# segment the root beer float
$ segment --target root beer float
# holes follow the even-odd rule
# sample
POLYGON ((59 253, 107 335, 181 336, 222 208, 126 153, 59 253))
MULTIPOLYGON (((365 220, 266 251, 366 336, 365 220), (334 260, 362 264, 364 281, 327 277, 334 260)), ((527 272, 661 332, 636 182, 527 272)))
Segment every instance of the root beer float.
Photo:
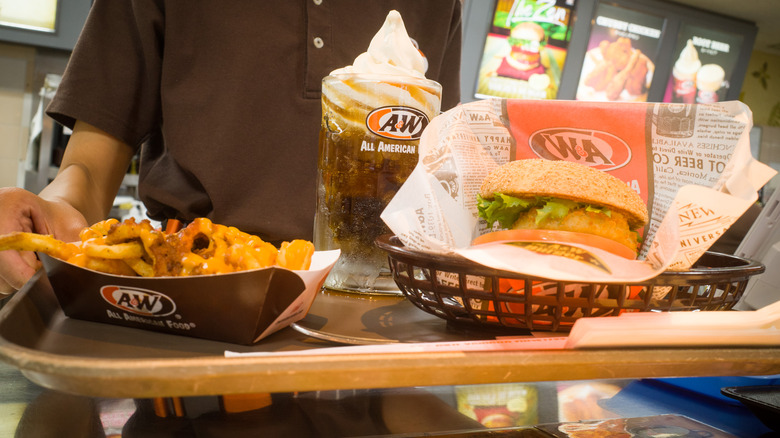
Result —
POLYGON ((317 214, 315 219, 314 242, 318 250, 341 249, 341 257, 324 284, 327 289, 364 293, 400 293, 391 278, 385 253, 374 245, 375 237, 390 231, 379 217, 381 213, 419 161, 417 148, 422 131, 440 110, 441 86, 436 82, 425 78, 427 61, 408 36, 401 17, 397 11, 391 11, 366 52, 359 55, 351 65, 333 71, 322 81, 322 114, 319 147, 317 214))

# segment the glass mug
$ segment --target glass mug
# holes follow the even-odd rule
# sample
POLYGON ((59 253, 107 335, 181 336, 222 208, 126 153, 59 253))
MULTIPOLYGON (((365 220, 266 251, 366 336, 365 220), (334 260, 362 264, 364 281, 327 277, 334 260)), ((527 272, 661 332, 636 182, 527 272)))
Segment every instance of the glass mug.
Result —
POLYGON ((379 216, 417 164, 419 138, 424 128, 440 111, 441 85, 429 79, 401 76, 350 73, 326 76, 322 82, 322 113, 319 147, 317 190, 317 212, 315 218, 314 243, 317 250, 341 249, 341 256, 324 283, 325 288, 338 291, 375 294, 401 294, 392 279, 386 254, 373 243, 377 236, 391 232, 379 216))

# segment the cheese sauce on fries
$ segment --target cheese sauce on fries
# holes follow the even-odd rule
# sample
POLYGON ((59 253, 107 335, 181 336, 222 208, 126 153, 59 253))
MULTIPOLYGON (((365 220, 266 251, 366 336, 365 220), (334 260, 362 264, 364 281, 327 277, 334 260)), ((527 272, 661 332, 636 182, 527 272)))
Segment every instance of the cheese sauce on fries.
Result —
POLYGON ((153 227, 147 219, 137 222, 132 218, 121 222, 115 219, 104 220, 80 231, 80 242, 64 243, 52 236, 26 232, 16 232, 0 236, 0 251, 10 250, 42 252, 51 256, 88 269, 118 275, 152 277, 187 276, 221 274, 277 266, 293 270, 309 270, 315 245, 305 240, 295 240, 282 243, 278 249, 272 244, 236 228, 217 224, 205 218, 198 218, 177 232, 167 233, 153 227))

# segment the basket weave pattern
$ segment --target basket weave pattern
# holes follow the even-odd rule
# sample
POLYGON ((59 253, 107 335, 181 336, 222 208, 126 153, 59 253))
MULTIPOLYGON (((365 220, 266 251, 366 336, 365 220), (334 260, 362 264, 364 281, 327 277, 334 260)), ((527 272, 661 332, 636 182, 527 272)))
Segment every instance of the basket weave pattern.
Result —
POLYGON ((738 302, 744 292, 750 277, 764 271, 765 267, 760 263, 730 255, 706 252, 690 270, 676 272, 667 271, 648 281, 628 284, 575 283, 557 281, 492 269, 460 257, 436 255, 406 249, 394 236, 380 236, 376 243, 387 252, 393 278, 404 295, 420 309, 455 323, 481 327, 549 331, 568 331, 579 317, 616 316, 624 312, 715 310, 729 310, 738 302))

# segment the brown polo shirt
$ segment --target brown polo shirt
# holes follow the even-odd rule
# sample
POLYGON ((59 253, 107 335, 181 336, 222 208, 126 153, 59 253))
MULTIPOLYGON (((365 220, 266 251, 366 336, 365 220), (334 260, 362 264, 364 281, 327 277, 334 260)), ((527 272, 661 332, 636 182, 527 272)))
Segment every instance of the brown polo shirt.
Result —
POLYGON ((216 222, 237 227, 270 240, 311 238, 315 208, 315 186, 320 107, 320 80, 332 70, 349 64, 366 49, 391 8, 400 11, 410 36, 416 40, 429 61, 427 76, 443 85, 442 111, 458 104, 461 37, 461 0, 96 0, 55 97, 46 113, 69 127, 79 118, 117 137, 141 151, 139 193, 154 219, 207 217, 216 222))

